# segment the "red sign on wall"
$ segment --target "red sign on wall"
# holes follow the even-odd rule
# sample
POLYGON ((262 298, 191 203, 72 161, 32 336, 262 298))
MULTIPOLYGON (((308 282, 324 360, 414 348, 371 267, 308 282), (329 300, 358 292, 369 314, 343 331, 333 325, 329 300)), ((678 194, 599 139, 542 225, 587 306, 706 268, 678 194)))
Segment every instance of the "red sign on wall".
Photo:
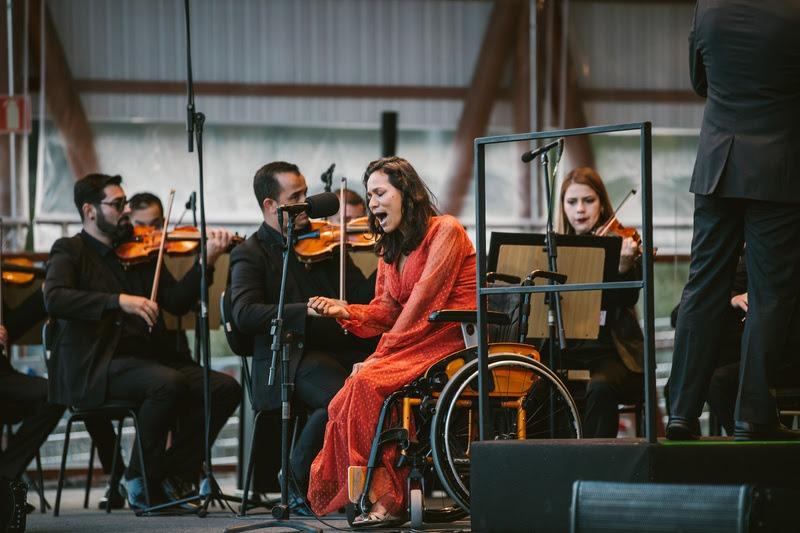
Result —
POLYGON ((16 96, 0 95, 0 134, 12 133, 16 133, 20 134, 29 133, 31 129, 31 112, 30 98, 25 96, 16 96))

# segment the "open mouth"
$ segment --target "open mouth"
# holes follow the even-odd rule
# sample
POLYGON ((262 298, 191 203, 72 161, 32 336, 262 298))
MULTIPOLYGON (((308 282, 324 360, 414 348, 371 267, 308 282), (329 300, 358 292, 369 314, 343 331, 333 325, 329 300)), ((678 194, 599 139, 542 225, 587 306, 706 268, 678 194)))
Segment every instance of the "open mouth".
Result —
POLYGON ((376 218, 382 227, 384 223, 387 218, 387 213, 381 212, 379 213, 374 213, 375 218, 376 218))

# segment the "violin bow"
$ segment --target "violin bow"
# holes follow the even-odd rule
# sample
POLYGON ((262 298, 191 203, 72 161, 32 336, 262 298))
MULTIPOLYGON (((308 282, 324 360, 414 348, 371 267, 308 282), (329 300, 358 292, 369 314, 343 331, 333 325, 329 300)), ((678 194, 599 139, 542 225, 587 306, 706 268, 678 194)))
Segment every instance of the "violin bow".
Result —
POLYGON ((340 281, 339 300, 345 300, 345 280, 346 258, 346 223, 347 223, 345 215, 345 191, 347 184, 347 178, 342 175, 340 185, 340 208, 339 212, 340 224, 340 237, 339 241, 340 247, 340 281))
POLYGON ((637 190, 634 188, 629 191, 625 197, 619 204, 607 221, 595 233, 596 235, 603 236, 607 233, 612 224, 615 219, 617 214, 632 196, 636 194, 637 190))
POLYGON ((170 189, 167 210, 162 229, 162 237, 160 242, 155 274, 152 287, 150 300, 155 302, 157 297, 159 282, 162 268, 164 251, 167 238, 167 230, 171 214, 175 193, 175 189, 170 189))

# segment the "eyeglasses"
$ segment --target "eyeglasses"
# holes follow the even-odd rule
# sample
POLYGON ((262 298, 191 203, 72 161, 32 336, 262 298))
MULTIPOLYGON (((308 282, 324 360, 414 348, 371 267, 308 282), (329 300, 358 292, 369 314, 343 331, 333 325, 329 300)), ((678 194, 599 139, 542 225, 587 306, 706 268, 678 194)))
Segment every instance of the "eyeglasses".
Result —
POLYGON ((128 203, 127 197, 123 197, 110 201, 102 201, 98 203, 110 206, 118 212, 122 212, 125 208, 128 203))

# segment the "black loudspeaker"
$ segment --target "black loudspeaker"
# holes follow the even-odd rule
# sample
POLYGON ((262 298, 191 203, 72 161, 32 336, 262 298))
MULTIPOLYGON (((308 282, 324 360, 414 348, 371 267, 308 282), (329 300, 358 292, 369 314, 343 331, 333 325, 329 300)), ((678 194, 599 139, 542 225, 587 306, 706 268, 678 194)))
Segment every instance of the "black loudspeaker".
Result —
POLYGON ((381 115, 381 153, 382 157, 387 157, 396 155, 397 147, 398 119, 398 113, 393 111, 384 111, 381 115))
POLYGON ((570 528, 571 533, 631 532, 648 533, 675 531, 686 533, 739 533, 767 531, 790 531, 792 526, 790 520, 775 507, 780 498, 775 498, 770 490, 760 490, 748 485, 697 485, 576 481, 573 485, 570 528))

